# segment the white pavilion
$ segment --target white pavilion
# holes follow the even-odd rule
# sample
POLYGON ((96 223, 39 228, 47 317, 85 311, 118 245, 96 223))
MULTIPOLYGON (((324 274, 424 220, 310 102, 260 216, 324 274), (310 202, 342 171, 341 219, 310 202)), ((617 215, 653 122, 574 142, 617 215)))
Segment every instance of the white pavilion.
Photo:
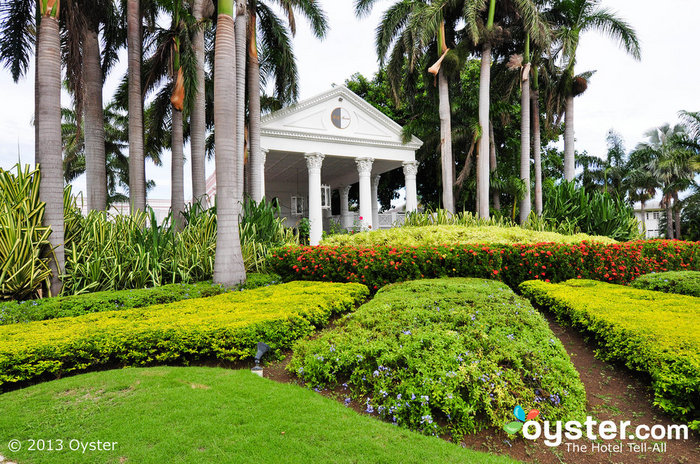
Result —
MULTIPOLYGON (((402 127, 344 86, 338 86, 321 94, 262 117, 261 132, 263 192, 258 192, 258 196, 277 200, 288 226, 294 226, 304 217, 308 217, 310 225, 310 245, 318 245, 323 231, 335 218, 343 228, 377 229, 393 222, 385 220, 380 224, 377 190, 381 174, 402 167, 405 176, 406 198, 405 212, 417 210, 416 176, 418 164, 414 154, 423 144, 414 136, 408 143, 403 142, 402 127), (359 181, 359 215, 349 212, 349 186, 359 181), (341 200, 340 217, 331 218, 331 190, 339 190, 341 200)), ((215 173, 207 180, 207 192, 212 199, 216 192, 215 173)))

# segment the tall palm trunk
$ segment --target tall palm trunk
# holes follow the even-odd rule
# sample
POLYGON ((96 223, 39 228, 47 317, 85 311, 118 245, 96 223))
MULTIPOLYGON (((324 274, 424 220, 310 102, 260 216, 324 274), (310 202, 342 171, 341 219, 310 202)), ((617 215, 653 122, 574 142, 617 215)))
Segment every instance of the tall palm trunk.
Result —
POLYGON ((673 207, 674 212, 675 230, 675 238, 681 240, 681 216, 680 218, 681 210, 681 206, 679 201, 678 192, 674 192, 673 195, 674 200, 673 207))
POLYGON ((141 82, 141 68, 142 50, 141 15, 140 0, 127 0, 127 31, 128 53, 128 106, 129 162, 129 183, 130 205, 132 214, 136 211, 146 211, 146 188, 143 121, 143 98, 141 82))
POLYGON ((520 205, 520 224, 524 224, 527 220, 531 211, 531 184, 530 161, 530 82, 526 66, 521 81, 522 85, 521 98, 521 146, 520 169, 520 177, 524 184, 524 190, 520 205))
MULTIPOLYGON (((193 202, 201 201, 206 194, 205 155, 206 121, 205 109, 206 105, 205 86, 205 56, 204 33, 202 29, 198 29, 195 33, 193 41, 193 46, 197 64, 196 73, 197 82, 190 119, 190 126, 191 138, 190 142, 191 152, 191 160, 192 192, 193 202)), ((203 0, 194 0, 193 11, 195 19, 201 22, 203 18, 203 0)))
POLYGON ((176 230, 181 231, 184 227, 184 218, 182 213, 184 212, 184 168, 183 137, 183 116, 182 112, 172 107, 172 145, 171 150, 172 154, 171 167, 171 209, 176 230))
POLYGON ((246 276, 240 243, 239 228, 239 215, 241 206, 236 197, 238 172, 242 167, 237 164, 236 153, 236 124, 235 120, 236 102, 236 82, 232 79, 236 74, 236 50, 233 15, 233 0, 218 0, 218 16, 215 45, 214 84, 215 153, 217 192, 217 238, 214 268, 214 282, 228 286, 232 286, 245 281, 246 276))
POLYGON ((236 58, 236 106, 236 154, 237 162, 241 169, 237 171, 237 198, 240 202, 243 198, 245 155, 245 99, 246 87, 245 83, 246 75, 246 47, 247 25, 247 9, 246 0, 236 0, 235 36, 236 58))
POLYGON ((565 147, 564 160, 564 172, 565 180, 570 181, 574 181, 575 169, 575 159, 574 136, 574 95, 567 95, 565 102, 565 117, 564 140, 565 147))
MULTIPOLYGON (((532 144, 534 161, 535 181, 535 211, 538 216, 541 216, 543 211, 543 198, 542 175, 541 148, 540 110, 539 101, 539 90, 535 88, 531 92, 532 114, 532 123, 533 139, 532 144)), ((535 86, 538 84, 535 82, 535 86)))
POLYGON ((451 129, 451 118, 448 81, 444 75, 444 70, 441 69, 438 74, 439 110, 441 141, 442 188, 442 192, 443 208, 451 213, 455 212, 454 206, 453 181, 453 168, 451 129))
POLYGON ((488 127, 489 123, 490 87, 491 43, 487 42, 483 44, 480 74, 479 101, 479 122, 481 133, 477 154, 477 177, 478 199, 477 212, 480 217, 487 219, 490 215, 489 208, 489 160, 487 155, 489 151, 489 146, 488 127))
POLYGON ((673 219, 673 215, 672 208, 671 199, 668 194, 665 199, 666 217, 666 235, 667 239, 674 239, 673 219))
MULTIPOLYGON (((495 135, 492 121, 489 124, 489 135, 490 157, 490 174, 494 176, 497 169, 497 158, 495 140, 495 135)), ((501 207, 500 202, 500 192, 495 188, 492 193, 492 200, 493 206, 496 211, 500 211, 501 207)))
POLYGON ((38 135, 36 142, 36 161, 40 166, 41 177, 40 184, 40 198, 46 204, 44 218, 45 225, 51 227, 52 232, 49 238, 56 259, 50 262, 52 273, 50 293, 55 296, 61 289, 60 274, 64 266, 64 219, 62 150, 61 129, 61 56, 58 17, 59 2, 57 1, 52 10, 46 11, 46 6, 42 6, 42 16, 39 27, 37 55, 37 76, 38 88, 41 96, 37 113, 38 135))
POLYGON ((104 114, 102 97, 103 83, 102 70, 100 60, 101 56, 97 31, 87 28, 85 32, 83 44, 85 93, 84 104, 85 149, 87 200, 88 210, 105 210, 107 205, 107 189, 105 147, 104 114))
POLYGON ((646 220, 645 203, 647 203, 643 200, 639 203, 641 203, 641 209, 640 207, 642 219, 642 227, 644 231, 644 238, 647 238, 646 220))
POLYGON ((257 202, 261 201, 265 194, 264 179, 262 175, 263 163, 260 142, 260 130, 261 126, 260 113, 260 71, 257 48, 257 30, 255 2, 251 2, 251 7, 248 12, 248 51, 247 56, 248 60, 247 73, 249 119, 249 164, 251 167, 251 191, 253 199, 257 202))

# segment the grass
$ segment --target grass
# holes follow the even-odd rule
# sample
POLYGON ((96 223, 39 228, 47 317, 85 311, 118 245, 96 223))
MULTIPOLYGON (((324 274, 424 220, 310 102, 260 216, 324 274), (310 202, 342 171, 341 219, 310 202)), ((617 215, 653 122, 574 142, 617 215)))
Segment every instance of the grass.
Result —
POLYGON ((394 246, 432 246, 446 244, 465 244, 486 243, 491 245, 498 244, 531 243, 551 242, 569 244, 579 243, 583 241, 593 241, 603 243, 617 243, 611 238, 583 234, 565 235, 553 232, 544 232, 525 229, 519 227, 491 226, 437 225, 432 226, 400 227, 348 235, 334 235, 323 240, 322 244, 332 246, 338 245, 363 246, 387 245, 394 246))
POLYGON ((279 384, 256 376, 245 370, 235 371, 216 368, 191 367, 187 368, 159 367, 150 369, 134 368, 86 374, 37 385, 0 396, 3 419, 0 423, 0 453, 23 464, 112 463, 307 463, 513 463, 509 458, 471 451, 435 438, 422 436, 358 414, 337 402, 292 384, 279 384), (28 451, 29 439, 48 440, 64 440, 65 449, 70 440, 117 442, 116 451, 28 451), (22 450, 13 454, 7 447, 10 439, 22 440, 22 450))

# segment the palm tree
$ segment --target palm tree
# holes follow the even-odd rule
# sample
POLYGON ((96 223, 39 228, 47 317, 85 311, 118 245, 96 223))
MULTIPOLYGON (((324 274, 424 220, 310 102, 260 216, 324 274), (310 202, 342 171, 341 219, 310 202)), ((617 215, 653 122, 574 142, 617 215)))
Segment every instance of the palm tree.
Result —
MULTIPOLYGON (((203 26, 194 32, 193 45, 196 62, 196 76, 197 80, 195 93, 192 97, 193 101, 190 122, 190 137, 191 157, 190 155, 192 182, 192 193, 193 201, 201 201, 206 194, 206 179, 205 168, 206 146, 206 105, 205 82, 205 43, 203 26)), ((201 24, 211 15, 210 6, 210 0, 195 0, 192 5, 193 15, 196 21, 201 24)))
MULTIPOLYGON (((387 72, 397 104, 401 90, 401 81, 405 74, 406 68, 404 64, 412 71, 420 58, 426 56, 431 45, 436 45, 439 59, 427 70, 437 77, 439 104, 441 166, 442 184, 442 208, 454 214, 454 161, 452 153, 452 136, 449 85, 446 73, 457 68, 459 57, 451 48, 455 48, 454 33, 458 17, 455 12, 460 11, 454 7, 454 3, 446 0, 431 1, 425 0, 418 1, 400 0, 386 11, 377 29, 376 42, 377 52, 381 66, 387 65, 387 72)), ((356 13, 359 17, 369 12, 376 0, 355 0, 356 13)))
POLYGON ((649 160, 647 168, 659 182, 662 190, 662 205, 666 208, 667 238, 674 239, 674 219, 675 223, 675 238, 680 238, 681 234, 679 193, 692 185, 696 169, 693 163, 694 151, 685 145, 687 134, 684 126, 680 125, 672 126, 666 124, 657 128, 649 130, 645 134, 649 141, 640 144, 636 149, 635 157, 645 157, 649 160))
POLYGON ((565 113, 565 132, 564 136, 565 148, 565 179, 569 181, 573 180, 575 168, 574 129, 574 98, 582 93, 587 87, 587 81, 585 77, 575 75, 576 54, 580 41, 581 34, 590 30, 597 30, 618 41, 624 50, 637 60, 641 58, 639 42, 634 29, 626 22, 618 17, 612 10, 605 8, 599 8, 600 0, 559 0, 554 3, 553 14, 557 27, 556 35, 560 44, 562 58, 565 64, 565 74, 564 87, 566 108, 565 113))
POLYGON ((548 29, 540 16, 537 6, 533 0, 488 0, 488 10, 486 0, 464 1, 464 16, 467 32, 475 44, 481 43, 481 66, 479 96, 479 123, 481 136, 478 147, 477 156, 477 175, 478 197, 477 213, 484 218, 489 218, 489 161, 486 155, 489 149, 488 126, 490 119, 490 93, 492 50, 495 43, 501 39, 503 28, 497 24, 496 19, 503 20, 515 17, 522 23, 522 29, 537 44, 545 44, 548 29), (486 11, 485 22, 481 16, 486 11))
MULTIPOLYGON (((297 72, 289 35, 286 28, 274 12, 263 0, 248 0, 247 81, 249 129, 249 162, 251 173, 249 191, 255 201, 261 202, 265 186, 261 186, 262 156, 260 145, 260 99, 262 78, 258 52, 258 34, 261 40, 266 75, 275 77, 275 95, 278 102, 285 103, 295 101, 298 95, 297 72)), ((318 38, 323 38, 327 30, 327 20, 319 5, 313 0, 275 0, 279 7, 286 13, 289 31, 293 37, 296 31, 295 9, 301 12, 310 22, 314 35, 318 38)))
MULTIPOLYGON (((246 82, 246 44, 248 23, 247 18, 247 5, 246 0, 236 0, 235 34, 236 58, 236 127, 236 162, 238 166, 245 166, 245 108, 246 82)), ((242 202, 243 198, 244 180, 244 169, 236 171, 237 178, 236 182, 238 190, 236 191, 237 200, 242 202)))
POLYGON ((245 281, 246 277, 240 244, 239 225, 241 206, 236 195, 239 189, 237 171, 243 169, 242 165, 237 164, 236 151, 236 126, 235 122, 236 106, 236 84, 232 77, 236 75, 236 48, 233 16, 234 12, 234 0, 218 0, 218 12, 215 45, 214 80, 214 96, 215 106, 214 115, 216 131, 215 149, 217 192, 217 242, 214 269, 214 282, 225 285, 232 286, 245 281))
POLYGON ((128 51, 128 103, 129 125, 129 184, 130 206, 132 214, 138 211, 146 211, 146 189, 144 139, 143 106, 143 97, 141 79, 142 42, 142 13, 140 0, 126 0, 127 37, 128 51))
POLYGON ((50 293, 55 295, 61 291, 60 274, 64 265, 64 203, 63 198, 64 190, 61 147, 61 64, 59 24, 60 0, 49 2, 40 2, 40 15, 36 50, 39 97, 36 119, 38 138, 36 142, 36 151, 35 160, 41 170, 40 198, 46 204, 44 217, 45 225, 51 227, 52 232, 49 239, 56 259, 51 262, 52 275, 50 293))

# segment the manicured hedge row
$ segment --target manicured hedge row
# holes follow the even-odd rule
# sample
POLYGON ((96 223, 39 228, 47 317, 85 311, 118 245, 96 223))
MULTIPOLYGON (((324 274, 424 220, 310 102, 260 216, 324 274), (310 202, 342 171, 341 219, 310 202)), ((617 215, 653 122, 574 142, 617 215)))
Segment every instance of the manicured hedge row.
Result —
POLYGON ((551 309, 560 320, 592 335, 599 346, 598 353, 602 359, 620 361, 632 369, 650 374, 655 395, 655 404, 676 418, 684 420, 693 428, 700 429, 700 332, 697 325, 700 320, 700 298, 638 289, 588 280, 574 280, 559 284, 531 281, 520 284, 521 292, 538 305, 551 309))
POLYGON ((700 272, 694 271, 679 271, 675 272, 666 272, 649 274, 641 277, 633 282, 632 286, 636 288, 680 294, 698 297, 700 297, 700 272))
POLYGON ((103 366, 124 366, 181 363, 200 360, 240 361, 255 356, 257 341, 266 341, 273 350, 272 356, 279 355, 281 349, 290 347, 292 342, 313 332, 315 327, 325 324, 333 314, 349 310, 366 298, 368 291, 364 285, 295 282, 240 292, 231 292, 207 298, 192 299, 161 305, 118 311, 108 311, 75 317, 0 326, 0 387, 4 388, 41 377, 56 377, 72 372, 103 366))
POLYGON ((513 420, 513 409, 518 404, 526 410, 538 409, 547 420, 574 420, 585 416, 585 391, 577 373, 560 341, 555 337, 541 314, 504 284, 482 279, 445 278, 436 280, 420 280, 387 286, 380 290, 373 299, 345 318, 333 329, 312 340, 304 340, 297 343, 288 369, 305 381, 309 387, 334 388, 342 385, 342 391, 389 421, 430 434, 448 432, 458 437, 486 426, 501 426, 513 420))
POLYGON ((342 282, 361 282, 375 290, 388 283, 422 278, 452 276, 494 278, 513 286, 527 280, 536 279, 555 282, 576 278, 588 278, 618 283, 627 283, 646 273, 673 270, 700 269, 700 243, 676 241, 655 240, 610 244, 591 243, 569 244, 546 243, 505 245, 451 245, 404 247, 380 246, 369 248, 341 247, 286 247, 274 251, 270 259, 270 266, 286 280, 320 280, 342 282))
MULTIPOLYGON (((62 297, 56 297, 18 302, 15 301, 0 303, 0 325, 52 319, 60 317, 70 317, 97 312, 129 309, 196 298, 213 296, 229 291, 225 287, 209 282, 202 282, 193 284, 172 284, 136 290, 107 291, 62 297)), ((272 274, 263 274, 249 273, 245 283, 236 289, 250 289, 272 284, 280 281, 280 276, 272 274)))

